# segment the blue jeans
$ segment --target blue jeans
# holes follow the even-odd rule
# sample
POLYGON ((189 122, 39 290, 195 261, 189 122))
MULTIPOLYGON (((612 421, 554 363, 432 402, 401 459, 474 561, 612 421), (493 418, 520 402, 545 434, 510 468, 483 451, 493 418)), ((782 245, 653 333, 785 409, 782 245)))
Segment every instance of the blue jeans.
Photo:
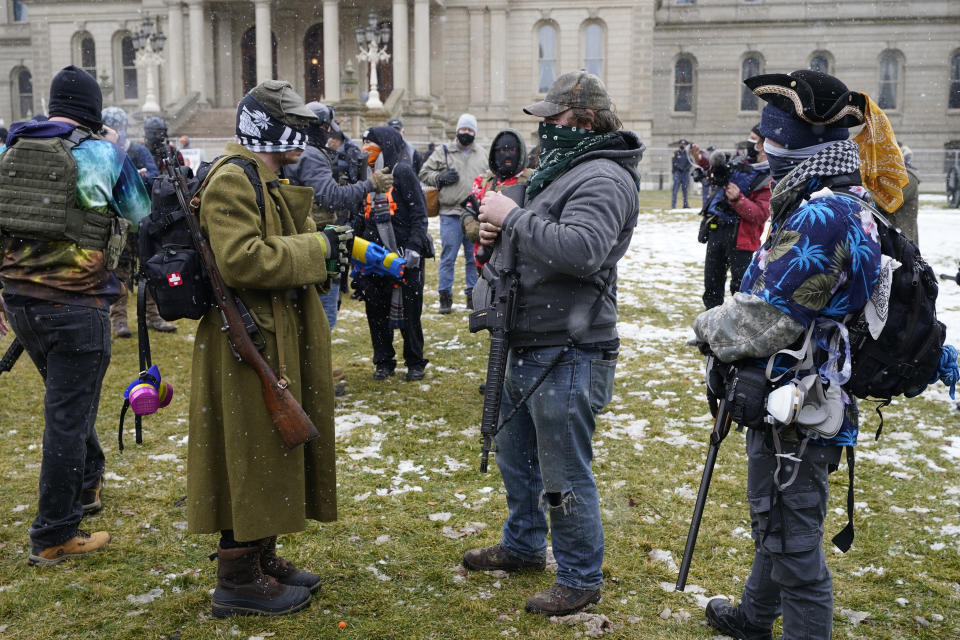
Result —
MULTIPOLYGON (((591 467, 595 415, 611 400, 617 353, 573 347, 566 353, 533 394, 497 435, 495 457, 506 488, 509 514, 503 528, 501 546, 511 554, 526 560, 541 560, 546 554, 547 511, 554 553, 558 566, 556 582, 577 589, 593 589, 601 587, 604 541, 597 489, 591 467)), ((560 352, 561 346, 510 350, 501 406, 501 420, 510 411, 560 352)))
POLYGON ((451 291, 454 283, 454 270, 461 246, 463 247, 465 260, 465 291, 471 291, 476 283, 478 277, 473 255, 473 242, 463 234, 459 215, 440 215, 440 221, 441 241, 442 247, 438 272, 438 291, 451 291))
POLYGON ((29 531, 35 551, 60 544, 72 538, 82 517, 81 491, 95 488, 104 470, 105 462, 95 427, 102 382, 111 357, 110 323, 107 309, 53 303, 38 299, 5 297, 5 302, 11 326, 45 382, 44 410, 45 424, 39 483, 38 513, 29 531))
POLYGON ((340 285, 339 276, 333 282, 329 291, 325 294, 321 294, 319 297, 331 331, 335 328, 337 321, 340 285))
POLYGON ((682 172, 673 172, 672 199, 671 208, 676 208, 676 204, 678 191, 682 189, 683 201, 684 208, 688 208, 688 192, 690 176, 689 172, 686 171, 682 172))

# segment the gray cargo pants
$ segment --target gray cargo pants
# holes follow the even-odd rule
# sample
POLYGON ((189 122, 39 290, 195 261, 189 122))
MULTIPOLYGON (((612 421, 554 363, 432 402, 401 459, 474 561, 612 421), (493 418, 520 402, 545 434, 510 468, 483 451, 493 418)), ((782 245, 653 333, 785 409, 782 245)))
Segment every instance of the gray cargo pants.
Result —
MULTIPOLYGON (((833 607, 832 575, 827 567, 823 550, 824 521, 828 496, 828 473, 839 463, 842 447, 826 447, 810 444, 804 453, 797 479, 780 494, 774 491, 776 457, 767 431, 748 429, 746 436, 748 463, 747 489, 755 551, 752 569, 744 588, 740 606, 741 612, 750 623, 770 629, 778 616, 783 615, 783 640, 830 640, 832 631, 833 607)), ((785 458, 779 481, 784 482, 791 476, 793 462, 785 458)), ((783 453, 796 452, 800 443, 782 442, 783 453)))

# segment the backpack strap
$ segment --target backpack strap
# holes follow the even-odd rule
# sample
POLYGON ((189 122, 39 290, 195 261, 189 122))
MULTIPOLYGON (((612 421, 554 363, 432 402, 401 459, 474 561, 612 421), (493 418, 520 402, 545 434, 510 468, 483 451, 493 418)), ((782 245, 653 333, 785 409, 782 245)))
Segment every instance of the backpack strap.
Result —
POLYGON ((854 525, 853 521, 854 501, 854 469, 855 461, 854 446, 845 446, 848 469, 848 480, 847 507, 848 521, 844 528, 832 538, 832 542, 841 552, 846 553, 851 546, 854 539, 854 525))

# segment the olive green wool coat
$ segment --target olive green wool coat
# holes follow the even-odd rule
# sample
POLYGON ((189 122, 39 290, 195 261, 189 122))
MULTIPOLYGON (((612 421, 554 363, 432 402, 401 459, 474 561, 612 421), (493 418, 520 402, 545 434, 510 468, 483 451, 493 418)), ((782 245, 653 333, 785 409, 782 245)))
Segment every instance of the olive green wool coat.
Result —
POLYGON ((215 170, 201 196, 200 221, 226 283, 238 294, 253 315, 267 342, 263 354, 276 373, 289 381, 289 387, 319 431, 320 437, 293 450, 286 448, 273 425, 264 403, 259 378, 253 369, 235 359, 228 344, 218 309, 210 308, 197 327, 192 368, 187 482, 188 530, 193 533, 212 533, 232 528, 236 540, 247 541, 305 529, 305 518, 327 521, 336 519, 334 406, 329 326, 315 286, 326 281, 325 252, 310 217, 313 189, 286 185, 265 186, 278 176, 246 149, 231 142, 224 153, 256 160, 265 195, 265 216, 261 219, 253 187, 239 166, 227 164, 215 170))

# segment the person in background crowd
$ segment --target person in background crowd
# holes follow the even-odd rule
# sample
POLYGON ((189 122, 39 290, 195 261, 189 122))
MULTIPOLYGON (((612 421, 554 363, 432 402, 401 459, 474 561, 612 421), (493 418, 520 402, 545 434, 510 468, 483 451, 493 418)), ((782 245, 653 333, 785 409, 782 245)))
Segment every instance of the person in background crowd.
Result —
POLYGON ((474 179, 486 169, 486 150, 476 141, 477 121, 473 115, 465 113, 457 121, 456 140, 449 145, 444 144, 437 148, 424 164, 419 173, 419 178, 425 185, 439 189, 441 242, 442 248, 438 273, 439 313, 448 314, 452 312, 454 275, 456 262, 462 245, 465 259, 465 297, 470 300, 477 276, 472 256, 474 244, 464 237, 460 221, 462 206, 472 189, 474 179))
POLYGON ((387 125, 399 132, 404 139, 404 142, 407 149, 407 153, 411 160, 415 172, 419 173, 425 160, 424 156, 415 148, 413 144, 406 140, 403 124, 400 119, 395 118, 388 121, 387 125))
POLYGON ((421 323, 424 280, 423 259, 433 253, 428 241, 426 203, 416 175, 412 168, 403 139, 393 127, 372 127, 364 133, 364 149, 371 167, 381 156, 385 168, 393 177, 393 186, 380 203, 375 203, 371 194, 366 197, 363 214, 355 217, 354 230, 356 237, 372 241, 404 257, 406 264, 402 281, 372 273, 360 274, 354 279, 354 287, 364 301, 373 350, 374 380, 383 380, 393 375, 396 365, 395 350, 393 346, 394 329, 399 328, 403 339, 403 356, 407 371, 404 378, 409 382, 423 379, 428 361, 423 354, 424 341, 421 323), (386 204, 388 212, 377 211, 374 204, 386 204), (378 213, 387 215, 385 219, 378 219, 378 213))
POLYGON ((672 177, 673 181, 671 203, 671 208, 676 208, 678 191, 682 190, 683 200, 683 208, 689 208, 688 191, 690 179, 690 171, 692 164, 687 151, 689 143, 684 139, 680 139, 677 143, 679 148, 672 154, 671 163, 672 177))
MULTIPOLYGON (((311 215, 318 229, 322 230, 329 225, 345 224, 350 212, 359 210, 363 198, 370 192, 384 193, 393 185, 393 177, 385 170, 374 171, 370 178, 351 184, 341 184, 334 178, 335 162, 335 153, 327 147, 334 116, 333 109, 319 102, 311 102, 305 106, 318 117, 307 126, 308 143, 297 163, 283 167, 284 175, 295 185, 307 186, 313 189, 314 197, 311 215)), ((319 295, 331 332, 336 325, 338 313, 340 292, 340 278, 332 278, 329 282, 329 290, 319 295)), ((341 367, 335 367, 334 378, 338 381, 335 391, 342 395, 345 391, 342 380, 344 376, 341 367)))
POLYGON ((114 219, 123 217, 135 228, 150 211, 150 198, 135 167, 118 145, 99 136, 109 133, 102 123, 102 93, 96 81, 87 71, 71 65, 57 72, 50 84, 49 120, 12 123, 8 138, 9 145, 0 156, 0 235, 2 239, 0 333, 6 333, 5 316, 44 381, 44 425, 37 514, 30 528, 31 549, 28 561, 30 565, 49 565, 101 550, 111 539, 106 531, 90 533, 78 528, 83 516, 100 510, 105 458, 95 428, 102 385, 111 357, 109 306, 122 292, 122 284, 110 270, 119 256, 107 248, 119 240, 114 219), (60 180, 49 180, 49 173, 70 164, 75 174, 60 180))
MULTIPOLYGON (((520 133, 512 129, 505 129, 494 137, 489 155, 489 169, 475 178, 473 188, 465 206, 461 221, 464 234, 474 243, 474 258, 479 248, 479 206, 488 190, 501 191, 506 187, 527 181, 534 171, 525 167, 527 156, 526 149, 520 133)), ((473 309, 473 301, 469 298, 467 302, 468 309, 473 309)), ((477 262, 478 271, 483 265, 477 262)))
MULTIPOLYGON (((129 157, 143 179, 147 190, 151 190, 153 180, 158 177, 158 169, 153 157, 145 145, 132 140, 128 136, 129 119, 125 111, 118 107, 109 107, 103 110, 102 116, 103 124, 116 131, 118 138, 118 145, 129 157)), ((132 334, 128 321, 128 292, 133 290, 133 279, 138 253, 138 238, 136 233, 130 233, 116 269, 113 271, 124 285, 121 295, 110 305, 110 316, 113 335, 118 338, 130 338, 132 334)), ((147 290, 146 297, 146 323, 149 329, 167 333, 176 332, 176 325, 166 321, 161 317, 151 294, 147 290)))

